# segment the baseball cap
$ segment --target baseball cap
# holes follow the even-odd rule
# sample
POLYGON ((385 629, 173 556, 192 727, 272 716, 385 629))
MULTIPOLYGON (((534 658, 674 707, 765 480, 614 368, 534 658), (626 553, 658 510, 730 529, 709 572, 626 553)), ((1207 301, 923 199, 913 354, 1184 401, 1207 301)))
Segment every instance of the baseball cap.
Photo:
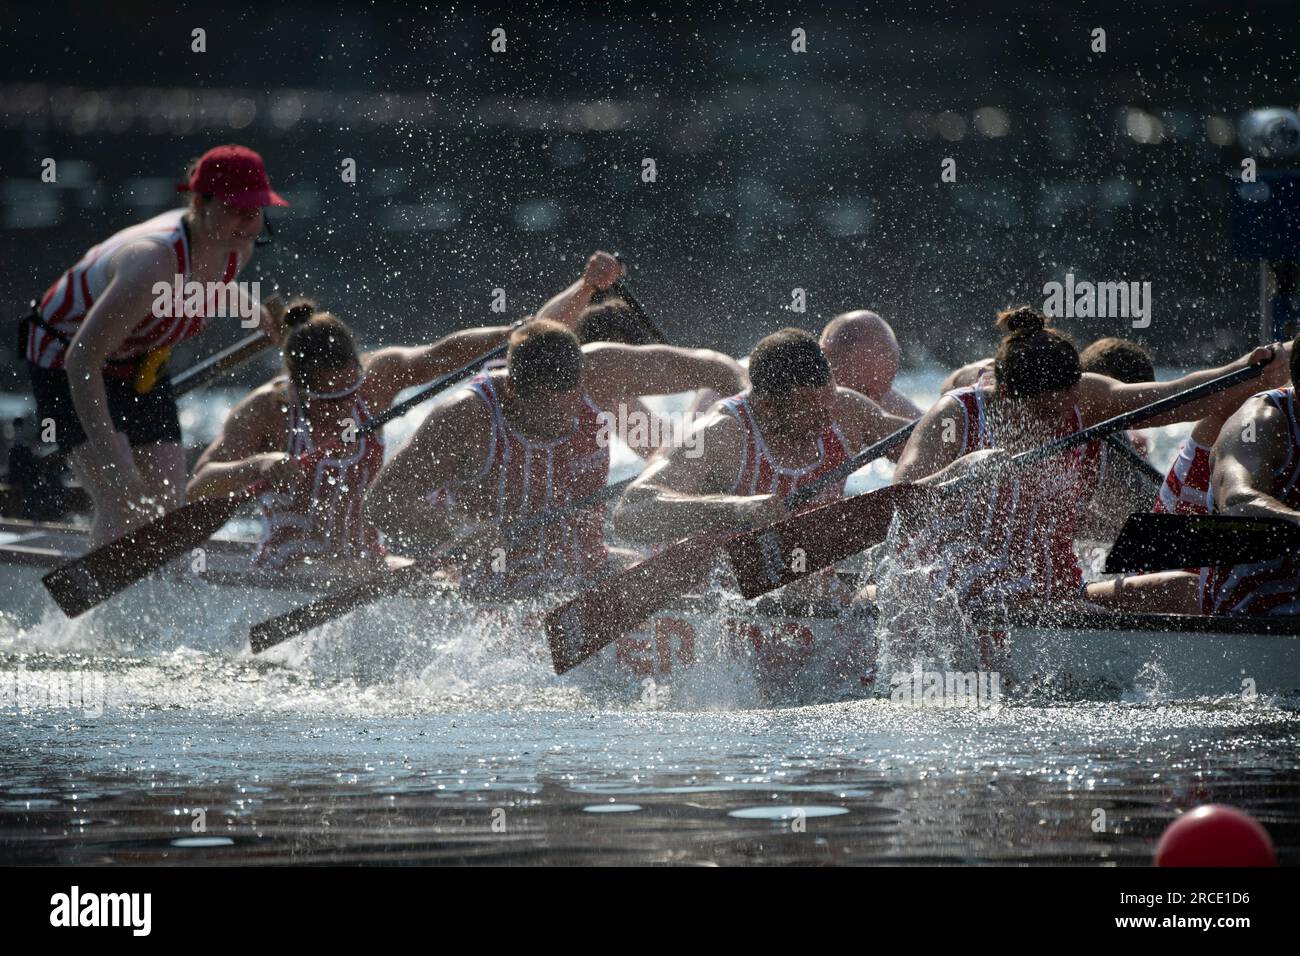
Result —
POLYGON ((216 147, 206 152, 197 162, 188 182, 176 186, 178 192, 191 192, 214 195, 232 206, 248 209, 264 206, 289 206, 288 202, 272 190, 262 157, 255 151, 243 146, 231 144, 216 147))

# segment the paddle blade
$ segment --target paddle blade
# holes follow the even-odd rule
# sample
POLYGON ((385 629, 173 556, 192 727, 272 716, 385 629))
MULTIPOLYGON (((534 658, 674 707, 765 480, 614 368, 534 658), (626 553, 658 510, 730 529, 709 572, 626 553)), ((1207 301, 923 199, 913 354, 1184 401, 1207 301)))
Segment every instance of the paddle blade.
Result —
POLYGON ((744 598, 752 599, 810 575, 862 551, 884 539, 896 508, 913 504, 929 492, 924 487, 911 484, 898 484, 823 505, 736 537, 725 546, 744 598))
POLYGON ((719 531, 683 540, 605 580, 549 612, 544 620, 555 672, 562 675, 595 654, 677 599, 702 583, 712 569, 730 532, 719 531))
POLYGON ((228 520, 247 499, 246 493, 233 496, 201 499, 181 507, 125 536, 91 551, 45 575, 42 581, 55 601, 68 617, 77 617, 140 580, 190 549, 203 543, 228 520))
POLYGON ((377 575, 341 592, 328 596, 253 625, 249 633, 251 651, 256 655, 302 633, 341 617, 384 597, 396 595, 439 569, 445 562, 418 562, 377 575))
POLYGON ((1300 549, 1300 528, 1282 519, 1212 515, 1194 515, 1140 513, 1130 515, 1108 555, 1104 569, 1106 573, 1125 573, 1234 565, 1269 560, 1300 549))

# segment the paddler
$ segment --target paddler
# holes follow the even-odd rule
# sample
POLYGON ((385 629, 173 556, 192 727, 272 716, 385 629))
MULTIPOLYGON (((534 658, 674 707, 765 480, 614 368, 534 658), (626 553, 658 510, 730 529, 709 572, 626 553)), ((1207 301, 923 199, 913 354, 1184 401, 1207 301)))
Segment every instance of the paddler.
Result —
MULTIPOLYGON (((615 514, 614 530, 627 539, 645 544, 660 544, 723 526, 764 525, 785 515, 785 497, 837 470, 863 448, 906 425, 909 419, 891 414, 858 392, 839 386, 827 357, 817 340, 803 330, 788 328, 766 336, 749 355, 749 388, 718 403, 697 426, 696 442, 700 455, 677 447, 649 465, 633 484, 615 514)), ((828 483, 808 504, 822 503, 843 496, 846 475, 828 483)), ((811 593, 832 579, 807 586, 811 593)))
MULTIPOLYGON (((1296 402, 1296 386, 1300 381, 1300 351, 1296 347, 1299 337, 1291 343, 1289 384, 1253 395, 1224 423, 1213 446, 1210 503, 1212 513, 1248 517, 1274 518, 1300 525, 1300 410, 1296 402)), ((1201 606, 1203 613, 1234 615, 1263 615, 1300 614, 1300 557, 1293 553, 1278 558, 1223 568, 1205 569, 1199 578, 1201 606)))
POLYGON ((878 314, 869 310, 853 310, 836 315, 824 328, 820 338, 820 345, 831 367, 836 385, 856 391, 869 398, 887 412, 910 420, 920 416, 922 410, 892 387, 901 367, 901 350, 892 327, 878 314))
POLYGON ((288 320, 292 326, 284 346, 284 374, 256 389, 232 410, 215 441, 201 455, 186 492, 193 499, 233 493, 266 476, 275 487, 260 499, 263 529, 254 560, 260 567, 289 568, 307 562, 322 569, 376 570, 384 555, 377 532, 362 517, 362 502, 366 488, 382 466, 385 448, 382 434, 364 435, 349 443, 345 435, 391 405, 401 391, 457 369, 502 342, 510 328, 503 326, 460 331, 421 348, 391 347, 360 353, 351 331, 343 321, 306 300, 291 304, 288 320), (322 461, 312 472, 301 469, 291 459, 342 435, 345 450, 322 461))
MULTIPOLYGON (((366 514, 398 548, 425 552, 473 528, 551 511, 600 491, 608 481, 610 419, 642 397, 707 388, 726 393, 738 389, 745 373, 733 359, 711 350, 601 342, 581 346, 575 334, 556 322, 539 318, 512 332, 506 368, 481 375, 453 398, 434 410, 409 442, 383 469, 366 498, 366 514)), ((606 565, 609 553, 604 540, 605 507, 593 506, 531 531, 502 553, 477 557, 462 571, 461 585, 481 593, 518 592, 586 580, 606 565)))
MULTIPOLYGON (((1128 384, 1082 371, 1074 343, 1037 310, 1024 305, 999 313, 998 327, 1005 333, 994 360, 994 375, 946 394, 926 413, 901 457, 894 481, 913 481, 930 475, 965 455, 996 447, 1008 453, 1021 452, 1172 395, 1242 367, 1268 361, 1262 378, 1267 385, 1287 375, 1286 363, 1273 361, 1274 349, 1266 346, 1227 366, 1189 374, 1171 381, 1128 384)), ((934 592, 953 591, 964 606, 1005 600, 1078 598, 1082 593, 1082 572, 1072 547, 1076 518, 1097 485, 1101 443, 1095 442, 1045 460, 1017 478, 995 486, 982 485, 938 504, 931 513, 909 515, 899 565, 929 569, 934 592)), ((1223 401, 1241 403, 1260 383, 1249 380, 1225 392, 1188 403, 1146 421, 1146 427, 1198 420, 1223 401)), ((1116 604, 1125 596, 1115 582, 1100 582, 1087 586, 1088 598, 1116 604)))
MULTIPOLYGON (((210 150, 191 164, 178 190, 189 194, 188 204, 121 231, 90 249, 50 286, 23 322, 19 338, 32 383, 39 420, 53 422, 56 445, 68 454, 75 476, 91 496, 95 513, 90 543, 99 546, 182 504, 186 473, 177 408, 165 367, 168 349, 208 329, 213 318, 209 300, 191 308, 156 288, 233 282, 248 264, 265 223, 263 207, 288 205, 271 187, 261 155, 246 147, 228 144, 210 150)), ((256 320, 278 343, 283 333, 268 311, 234 285, 238 304, 231 321, 256 320)))

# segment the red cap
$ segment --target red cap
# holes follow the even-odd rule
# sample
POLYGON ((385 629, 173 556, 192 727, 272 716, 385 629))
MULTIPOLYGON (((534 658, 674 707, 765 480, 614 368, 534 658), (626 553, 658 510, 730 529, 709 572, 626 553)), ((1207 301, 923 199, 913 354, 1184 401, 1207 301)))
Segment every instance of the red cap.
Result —
POLYGON ((272 190, 262 157, 256 152, 246 147, 232 144, 215 147, 204 154, 197 163, 189 181, 176 186, 178 192, 191 192, 214 195, 233 207, 249 209, 264 206, 289 206, 288 202, 272 190))

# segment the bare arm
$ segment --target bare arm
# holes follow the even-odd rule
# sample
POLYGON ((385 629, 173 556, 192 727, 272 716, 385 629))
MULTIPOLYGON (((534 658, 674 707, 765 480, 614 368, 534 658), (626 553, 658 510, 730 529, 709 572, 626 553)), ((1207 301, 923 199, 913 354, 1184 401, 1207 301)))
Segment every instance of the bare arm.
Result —
POLYGON ((958 399, 944 396, 923 416, 900 455, 893 477, 894 482, 913 481, 935 473, 955 461, 964 441, 963 429, 964 413, 958 399))
POLYGON ((1283 463, 1282 458, 1289 439, 1285 414, 1261 397, 1251 399, 1225 423, 1213 450, 1211 483, 1217 509, 1225 514, 1254 517, 1281 518, 1300 524, 1300 513, 1285 505, 1274 496, 1276 471, 1283 463))
POLYGON ((95 458, 115 465, 123 482, 138 477, 126 443, 115 441, 116 431, 109 412, 103 370, 108 358, 150 312, 156 297, 153 290, 154 283, 170 283, 176 262, 169 251, 153 243, 141 242, 127 247, 118 254, 113 264, 113 275, 103 293, 82 322, 68 347, 65 365, 73 404, 95 458))
POLYGON ((922 413, 922 409, 903 395, 891 387, 881 397, 878 403, 882 409, 893 415, 902 417, 908 420, 913 420, 920 417, 922 413))
POLYGON ((510 333, 508 325, 468 329, 452 333, 427 346, 409 347, 389 347, 366 353, 362 360, 368 374, 373 376, 393 396, 406 388, 421 385, 457 370, 505 343, 510 333))
POLYGON ((614 409, 620 404, 630 404, 640 396, 671 394, 705 388, 725 396, 742 392, 747 385, 747 376, 737 361, 721 353, 705 349, 688 349, 664 345, 637 346, 600 342, 584 346, 584 379, 587 393, 599 407, 614 409))
POLYGON ((739 424, 730 416, 716 410, 699 423, 695 441, 675 447, 651 463, 634 482, 613 514, 613 528, 619 535, 637 543, 651 544, 668 542, 723 525, 741 525, 751 520, 760 523, 777 518, 783 511, 771 495, 740 496, 729 493, 739 466, 744 440, 739 424))
POLYGON ((365 496, 366 519, 386 534, 399 549, 423 553, 452 538, 459 522, 441 505, 426 500, 436 489, 469 479, 482 468, 490 436, 491 423, 487 408, 467 391, 447 405, 432 412, 412 437, 381 470, 365 496))
POLYGON ((279 409, 279 399, 274 384, 268 383, 250 394, 235 407, 223 424, 221 432, 200 456, 187 488, 187 496, 190 500, 233 494, 267 474, 272 467, 287 461, 287 454, 274 450, 278 441, 283 442, 283 421, 279 409))
MULTIPOLYGON (((886 411, 878 404, 865 396, 846 388, 841 387, 836 389, 838 402, 835 418, 845 432, 845 436, 856 449, 864 448, 885 437, 910 423, 914 419, 901 417, 886 411)), ((890 451, 886 456, 897 462, 903 451, 901 447, 890 451)))
POLYGON ((909 482, 925 485, 937 485, 966 473, 980 463, 1006 455, 1001 449, 982 449, 963 455, 959 454, 965 439, 962 427, 964 416, 959 400, 946 395, 923 416, 904 448, 893 476, 893 483, 909 482))
POLYGON ((589 305, 595 293, 607 289, 624 274, 623 265, 609 253, 597 251, 588 259, 581 277, 577 281, 545 303, 535 316, 560 322, 570 328, 574 327, 580 314, 589 305))
MULTIPOLYGON (((1125 383, 1103 376, 1085 373, 1080 381, 1080 408, 1086 424, 1091 425, 1171 396, 1252 364, 1258 364, 1271 356, 1267 347, 1260 347, 1241 359, 1224 366, 1195 372, 1167 382, 1125 383)), ((1262 375, 1245 381, 1231 388, 1183 405, 1145 421, 1142 426, 1146 428, 1197 420, 1238 406, 1253 393, 1286 384, 1288 375, 1286 350, 1281 349, 1268 363, 1262 375)))

